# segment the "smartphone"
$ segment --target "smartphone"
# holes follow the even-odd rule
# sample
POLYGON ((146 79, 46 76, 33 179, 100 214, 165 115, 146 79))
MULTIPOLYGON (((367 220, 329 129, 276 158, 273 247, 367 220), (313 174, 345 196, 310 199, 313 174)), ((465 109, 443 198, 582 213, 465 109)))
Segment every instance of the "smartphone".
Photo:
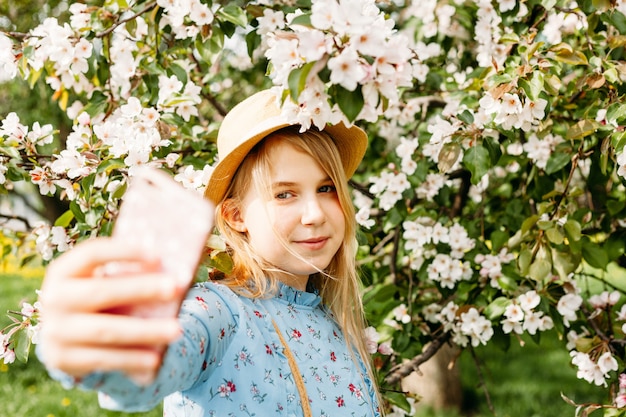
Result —
MULTIPOLYGON (((155 257, 160 263, 160 268, 166 278, 174 280, 179 287, 190 287, 194 281, 195 274, 205 249, 208 237, 212 231, 214 219, 214 205, 194 191, 186 189, 163 170, 150 167, 140 167, 129 180, 129 186, 123 197, 118 216, 113 227, 112 238, 138 246, 155 257)), ((142 317, 176 317, 184 297, 170 304, 157 303, 125 306, 122 313, 142 317)), ((108 275, 116 275, 133 273, 133 266, 126 263, 105 266, 109 271, 108 275)))

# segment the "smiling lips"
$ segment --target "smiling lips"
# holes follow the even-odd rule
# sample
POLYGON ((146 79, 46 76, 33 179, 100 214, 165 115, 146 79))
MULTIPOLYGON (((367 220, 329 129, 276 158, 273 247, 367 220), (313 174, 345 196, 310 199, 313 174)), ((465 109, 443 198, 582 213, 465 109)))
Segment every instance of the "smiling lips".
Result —
POLYGON ((310 250, 318 250, 324 247, 324 246, 329 239, 328 237, 314 237, 316 238, 311 238, 309 239, 296 241, 297 244, 305 247, 310 250))

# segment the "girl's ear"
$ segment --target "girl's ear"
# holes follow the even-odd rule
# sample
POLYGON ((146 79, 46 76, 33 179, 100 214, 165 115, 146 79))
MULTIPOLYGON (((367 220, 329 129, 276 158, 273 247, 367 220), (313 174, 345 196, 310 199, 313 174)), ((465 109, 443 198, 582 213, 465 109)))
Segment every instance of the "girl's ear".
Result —
POLYGON ((238 205, 233 198, 224 200, 221 206, 222 216, 225 220, 228 225, 233 229, 239 232, 244 233, 248 231, 244 221, 240 210, 238 205))

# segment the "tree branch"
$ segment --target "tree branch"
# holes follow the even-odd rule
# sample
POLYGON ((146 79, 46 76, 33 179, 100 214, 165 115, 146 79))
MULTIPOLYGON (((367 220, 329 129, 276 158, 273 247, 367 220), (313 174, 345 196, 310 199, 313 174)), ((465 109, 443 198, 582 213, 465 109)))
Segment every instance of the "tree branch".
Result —
POLYGON ((4 214, 0 213, 0 224, 3 224, 9 222, 7 221, 16 220, 22 222, 25 226, 27 230, 33 229, 29 221, 26 217, 15 215, 4 214))
POLYGON ((138 17, 143 14, 152 9, 157 5, 157 1, 153 1, 148 3, 144 8, 132 15, 126 18, 121 20, 114 24, 110 27, 103 31, 95 34, 95 37, 100 38, 105 37, 113 31, 118 27, 138 17))
POLYGON ((421 353, 409 361, 397 365, 392 368, 391 369, 385 378, 385 382, 391 385, 395 385, 405 377, 409 375, 413 372, 419 370, 419 366, 424 363, 437 353, 442 346, 450 339, 450 333, 446 332, 441 334, 433 339, 431 343, 429 343, 421 353))
POLYGON ((21 41, 28 37, 28 33, 18 32, 14 32, 11 31, 7 32, 3 32, 4 34, 8 36, 16 39, 21 41))
POLYGON ((480 381, 480 385, 484 388, 483 389, 488 406, 488 407, 494 416, 496 415, 495 410, 488 391, 484 378, 478 358, 473 347, 469 347, 477 369, 478 375, 480 381))

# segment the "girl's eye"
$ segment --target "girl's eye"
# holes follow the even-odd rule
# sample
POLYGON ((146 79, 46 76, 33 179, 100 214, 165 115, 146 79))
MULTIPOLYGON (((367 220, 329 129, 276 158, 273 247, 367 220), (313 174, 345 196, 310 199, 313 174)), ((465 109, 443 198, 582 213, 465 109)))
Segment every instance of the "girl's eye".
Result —
POLYGON ((286 199, 291 197, 294 195, 290 192, 286 191, 278 193, 275 196, 276 199, 286 199))
POLYGON ((332 193, 336 192, 336 187, 333 185, 324 185, 319 188, 319 192, 324 193, 332 193))

